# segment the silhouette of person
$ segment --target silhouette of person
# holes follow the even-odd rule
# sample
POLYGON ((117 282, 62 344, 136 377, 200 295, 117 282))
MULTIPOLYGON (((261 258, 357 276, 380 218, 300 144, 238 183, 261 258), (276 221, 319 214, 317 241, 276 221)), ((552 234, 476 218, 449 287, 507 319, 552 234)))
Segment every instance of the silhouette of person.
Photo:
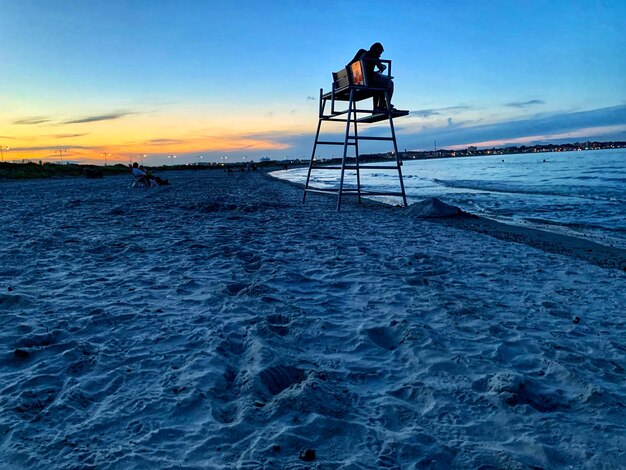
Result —
POLYGON ((159 186, 169 184, 168 180, 164 180, 158 177, 153 175, 145 170, 143 166, 139 166, 137 162, 134 162, 132 166, 132 172, 134 177, 139 181, 143 181, 149 186, 155 184, 159 186))
MULTIPOLYGON (((360 60, 362 60, 365 74, 367 79, 367 86, 386 89, 389 99, 389 108, 394 111, 394 107, 391 103, 391 99, 394 89, 394 85, 391 77, 381 74, 388 68, 379 60, 384 50, 381 43, 377 42, 372 44, 369 50, 360 49, 348 65, 360 60), (378 71, 374 71, 377 67, 378 71)), ((385 98, 385 91, 377 92, 373 97, 374 112, 383 112, 387 110, 387 104, 385 98)))

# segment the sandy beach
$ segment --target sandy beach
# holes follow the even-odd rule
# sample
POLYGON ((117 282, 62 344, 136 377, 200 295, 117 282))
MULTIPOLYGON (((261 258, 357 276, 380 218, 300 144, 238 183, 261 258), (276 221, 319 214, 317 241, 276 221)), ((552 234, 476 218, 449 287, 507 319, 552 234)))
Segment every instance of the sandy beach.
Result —
POLYGON ((512 228, 474 219, 424 219, 409 209, 366 203, 360 206, 346 201, 341 212, 335 212, 336 199, 312 194, 303 206, 301 188, 257 172, 229 174, 209 171, 163 174, 173 185, 155 189, 130 188, 131 176, 108 177, 101 180, 59 179, 0 183, 0 346, 0 468, 277 468, 363 469, 448 468, 622 468, 626 459, 626 274, 624 251, 521 228, 512 228))

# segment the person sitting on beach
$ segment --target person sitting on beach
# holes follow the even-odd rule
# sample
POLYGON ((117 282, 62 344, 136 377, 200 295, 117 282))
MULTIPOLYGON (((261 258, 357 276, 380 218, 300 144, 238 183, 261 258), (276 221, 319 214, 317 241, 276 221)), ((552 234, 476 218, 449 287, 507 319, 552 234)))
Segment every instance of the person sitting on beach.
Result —
POLYGON ((131 171, 136 182, 142 184, 146 184, 144 185, 150 186, 150 182, 147 176, 146 172, 142 171, 139 167, 138 163, 134 162, 131 167, 131 171))
POLYGON ((389 99, 389 103, 386 102, 384 91, 378 92, 373 96, 374 112, 386 112, 388 108, 393 111, 395 107, 391 104, 391 100, 394 89, 392 77, 381 74, 387 69, 386 65, 379 61, 384 49, 381 43, 377 42, 372 44, 369 50, 360 49, 348 65, 349 66, 353 63, 362 60, 365 74, 367 78, 367 84, 371 87, 386 89, 389 99), (378 72, 374 71, 377 67, 378 72))
POLYGON ((143 166, 140 167, 137 162, 134 162, 132 168, 132 173, 135 178, 137 182, 145 184, 149 187, 154 186, 160 186, 169 184, 169 180, 164 180, 157 176, 152 175, 150 172, 146 171, 143 166))

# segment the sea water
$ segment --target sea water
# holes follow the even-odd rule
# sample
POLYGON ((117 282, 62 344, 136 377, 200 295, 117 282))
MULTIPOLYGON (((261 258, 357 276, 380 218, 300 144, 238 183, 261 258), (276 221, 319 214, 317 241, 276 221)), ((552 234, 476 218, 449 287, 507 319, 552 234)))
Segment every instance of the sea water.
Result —
MULTIPOLYGON (((590 239, 608 245, 626 247, 626 149, 480 156, 423 160, 405 160, 402 168, 408 203, 431 197, 435 197, 477 215, 515 224, 520 224, 590 239)), ((362 189, 375 190, 400 191, 396 171, 364 170, 360 173, 362 189)), ((313 171, 311 184, 318 187, 337 187, 340 171, 313 171)), ((299 168, 276 173, 278 177, 302 183, 306 180, 307 168, 299 168)), ((346 172, 347 187, 355 187, 356 179, 354 172, 346 172)))

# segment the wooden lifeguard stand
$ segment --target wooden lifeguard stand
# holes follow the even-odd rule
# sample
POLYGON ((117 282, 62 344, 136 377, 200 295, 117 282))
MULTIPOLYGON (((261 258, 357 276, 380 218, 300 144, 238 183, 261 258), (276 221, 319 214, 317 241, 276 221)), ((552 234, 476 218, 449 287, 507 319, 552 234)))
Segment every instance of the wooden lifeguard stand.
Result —
MULTIPOLYGON (((303 204, 308 192, 338 194, 337 210, 341 209, 342 195, 356 195, 360 204, 362 196, 394 196, 401 197, 405 208, 407 204, 401 168, 402 163, 398 150, 393 118, 405 116, 410 112, 391 109, 388 89, 368 86, 363 58, 333 74, 332 91, 325 93, 320 88, 319 117, 316 135, 304 190, 303 204), (395 165, 364 165, 359 162, 359 141, 389 141, 393 143, 393 150, 395 157, 395 165), (398 172, 400 192, 369 191, 361 189, 360 170, 394 170, 398 172), (313 170, 327 171, 332 170, 340 170, 341 174, 338 188, 316 188, 310 186, 311 175, 313 170), (321 145, 343 146, 343 154, 341 165, 318 165, 315 158, 317 149, 321 145), (319 140, 322 122, 346 122, 344 141, 319 140), (359 124, 371 124, 385 120, 389 121, 390 135, 386 137, 358 135, 359 124), (357 108, 357 103, 374 96, 378 93, 385 93, 387 109, 383 111, 357 108), (344 188, 345 170, 356 170, 356 188, 344 188), (347 109, 336 110, 336 102, 347 102, 347 109), (348 157, 348 147, 354 147, 354 157, 348 157), (330 101, 330 110, 326 113, 326 107, 330 101)), ((391 60, 378 60, 387 65, 387 77, 391 80, 391 60)))

